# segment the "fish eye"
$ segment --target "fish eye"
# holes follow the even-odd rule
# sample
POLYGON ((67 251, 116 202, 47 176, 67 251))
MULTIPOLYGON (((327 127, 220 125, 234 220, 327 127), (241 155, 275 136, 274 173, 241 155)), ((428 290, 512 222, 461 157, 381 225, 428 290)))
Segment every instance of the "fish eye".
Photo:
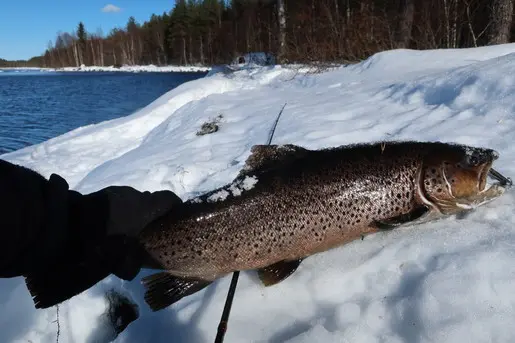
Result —
POLYGON ((479 163, 479 159, 478 157, 473 155, 474 156, 470 156, 469 159, 468 163, 472 166, 477 166, 479 163))

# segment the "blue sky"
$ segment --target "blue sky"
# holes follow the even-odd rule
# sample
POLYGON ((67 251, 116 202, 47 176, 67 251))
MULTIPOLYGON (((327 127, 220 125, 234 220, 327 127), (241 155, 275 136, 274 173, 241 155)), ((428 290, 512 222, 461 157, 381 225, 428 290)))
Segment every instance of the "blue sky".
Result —
POLYGON ((173 8, 174 0, 109 0, 105 1, 99 0, 4 0, 0 2, 0 58, 10 60, 25 59, 42 54, 45 50, 50 39, 54 42, 58 31, 69 32, 75 30, 79 21, 83 21, 88 32, 95 32, 100 27, 106 35, 114 27, 124 26, 130 16, 134 16, 139 23, 149 19, 152 13, 160 14, 173 8))

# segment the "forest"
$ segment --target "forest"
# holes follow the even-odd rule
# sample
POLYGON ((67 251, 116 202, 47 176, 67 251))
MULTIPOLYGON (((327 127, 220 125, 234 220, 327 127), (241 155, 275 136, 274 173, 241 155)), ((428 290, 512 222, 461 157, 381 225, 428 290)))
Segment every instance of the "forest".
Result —
POLYGON ((131 16, 124 27, 116 28, 105 34, 99 28, 86 28, 81 21, 73 32, 59 32, 42 56, 34 60, 43 67, 57 67, 88 65, 169 65, 210 65, 230 62, 234 57, 247 52, 271 52, 281 63, 296 63, 323 62, 352 63, 366 58, 379 51, 402 48, 417 49, 456 48, 473 47, 510 42, 512 35, 513 0, 270 0, 177 0, 170 11, 153 15, 145 22, 139 23, 131 16))

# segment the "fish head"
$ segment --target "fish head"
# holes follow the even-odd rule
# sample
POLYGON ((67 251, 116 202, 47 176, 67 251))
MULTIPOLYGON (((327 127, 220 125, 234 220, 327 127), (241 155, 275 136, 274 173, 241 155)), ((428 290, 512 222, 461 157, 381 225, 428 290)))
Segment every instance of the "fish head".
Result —
POLYGON ((503 194, 505 187, 499 183, 493 184, 488 184, 488 176, 493 163, 499 156, 498 152, 492 149, 471 147, 460 145, 442 145, 430 153, 424 161, 421 184, 425 198, 443 214, 453 214, 472 209, 496 198, 503 194))

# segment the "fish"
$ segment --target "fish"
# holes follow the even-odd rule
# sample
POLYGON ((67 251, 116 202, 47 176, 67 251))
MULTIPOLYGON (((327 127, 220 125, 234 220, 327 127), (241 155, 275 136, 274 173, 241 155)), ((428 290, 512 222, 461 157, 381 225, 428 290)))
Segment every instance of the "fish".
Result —
POLYGON ((356 144, 316 150, 307 149, 293 144, 253 146, 243 168, 232 182, 209 192, 185 201, 144 228, 138 239, 155 264, 152 269, 162 270, 141 279, 145 289, 144 299, 152 311, 159 311, 208 286, 214 281, 234 271, 256 270, 261 281, 266 286, 276 285, 294 273, 305 258, 340 246, 370 234, 418 224, 468 212, 501 196, 509 186, 505 179, 491 171, 493 162, 498 159, 499 153, 493 149, 441 142, 400 141, 356 144), (491 173, 498 182, 493 182, 487 177, 491 173))

